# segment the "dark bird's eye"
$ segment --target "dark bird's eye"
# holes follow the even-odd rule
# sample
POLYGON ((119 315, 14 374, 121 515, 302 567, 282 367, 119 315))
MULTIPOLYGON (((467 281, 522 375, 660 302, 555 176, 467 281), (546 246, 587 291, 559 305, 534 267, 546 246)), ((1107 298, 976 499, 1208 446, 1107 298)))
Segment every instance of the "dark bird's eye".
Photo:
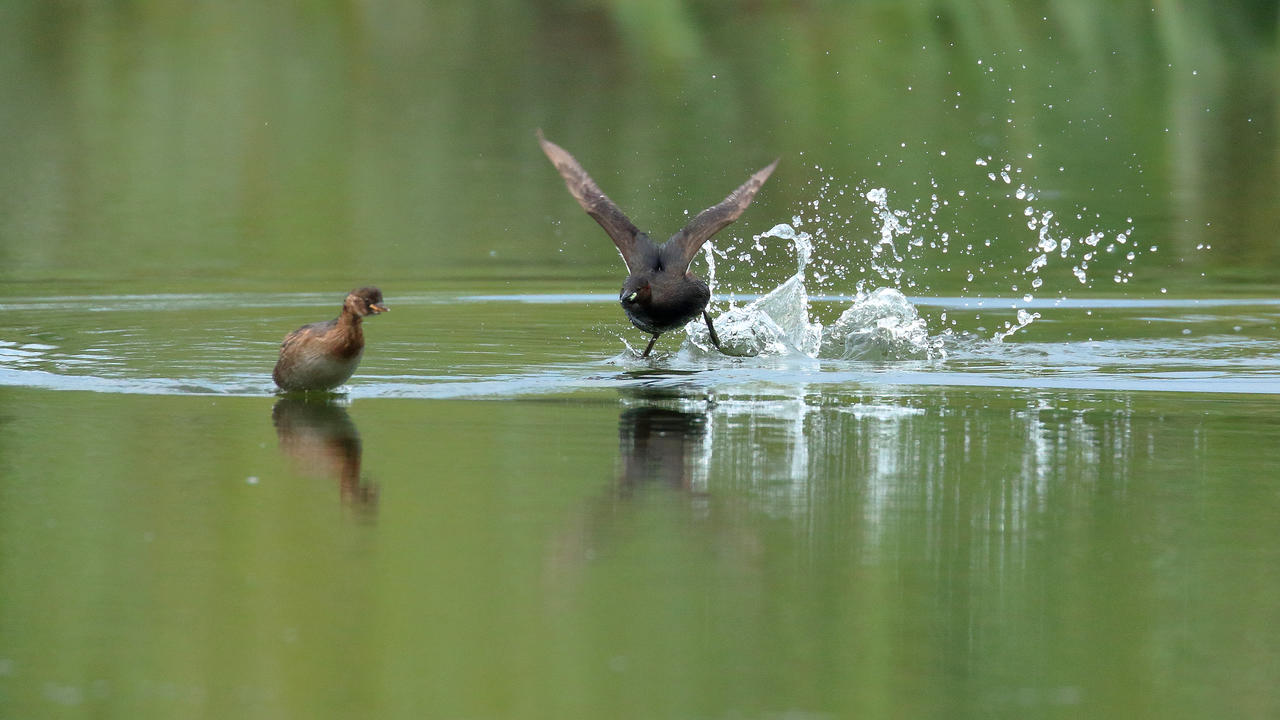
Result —
POLYGON ((634 291, 626 297, 627 302, 635 302, 638 295, 638 291, 634 291))

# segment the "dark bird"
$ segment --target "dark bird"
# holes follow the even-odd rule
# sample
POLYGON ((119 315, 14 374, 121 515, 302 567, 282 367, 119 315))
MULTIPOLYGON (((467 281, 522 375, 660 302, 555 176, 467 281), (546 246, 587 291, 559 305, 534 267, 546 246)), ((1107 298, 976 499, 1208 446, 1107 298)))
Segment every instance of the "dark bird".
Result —
POLYGON ((374 287, 364 287, 351 291, 345 299, 341 313, 336 319, 302 326, 285 337, 281 347, 279 359, 274 369, 273 379, 280 388, 287 391, 329 390, 340 385, 350 378, 359 364, 365 346, 361 320, 366 316, 387 311, 381 291, 374 287))
POLYGON ((702 313, 713 343, 719 348, 720 342, 706 308, 710 298, 710 290, 706 283, 688 271, 689 266, 703 244, 716 233, 733 222, 744 212, 777 165, 778 159, 758 172, 721 202, 703 211, 662 245, 658 245, 636 227, 614 202, 605 195, 576 160, 564 149, 545 138, 539 129, 537 134, 541 147, 563 178, 569 191, 583 208, 610 236, 627 266, 629 275, 620 291, 620 302, 632 324, 653 335, 641 357, 648 357, 659 334, 682 327, 702 313))

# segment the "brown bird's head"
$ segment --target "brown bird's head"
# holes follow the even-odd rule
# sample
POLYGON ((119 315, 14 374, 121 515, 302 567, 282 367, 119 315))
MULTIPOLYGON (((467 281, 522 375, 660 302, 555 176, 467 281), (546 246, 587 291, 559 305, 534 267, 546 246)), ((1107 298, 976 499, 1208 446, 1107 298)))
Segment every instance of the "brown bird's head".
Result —
POLYGON ((362 287, 352 291, 345 299, 344 308, 359 317, 386 312, 390 309, 383 302, 383 294, 378 288, 370 286, 362 287))

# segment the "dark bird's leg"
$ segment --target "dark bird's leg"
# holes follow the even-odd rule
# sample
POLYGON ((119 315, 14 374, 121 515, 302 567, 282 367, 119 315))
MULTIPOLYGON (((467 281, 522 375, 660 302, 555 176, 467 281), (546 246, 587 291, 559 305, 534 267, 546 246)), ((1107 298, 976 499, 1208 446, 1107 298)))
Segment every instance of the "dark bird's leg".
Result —
POLYGON ((641 357, 645 358, 649 357, 651 351, 654 345, 660 334, 661 333, 654 333, 651 338, 644 352, 641 357))
POLYGON ((704 309, 703 314, 709 333, 710 338, 717 349, 721 349, 720 341, 712 323, 711 317, 708 311, 704 309))

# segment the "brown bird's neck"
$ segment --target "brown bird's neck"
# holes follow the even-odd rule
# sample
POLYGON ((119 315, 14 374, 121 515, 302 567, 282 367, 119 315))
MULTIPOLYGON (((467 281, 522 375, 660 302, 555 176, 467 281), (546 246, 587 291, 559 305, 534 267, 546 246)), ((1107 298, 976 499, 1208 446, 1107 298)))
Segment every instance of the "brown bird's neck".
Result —
POLYGON ((361 326, 362 322, 362 317, 348 308, 344 307, 337 321, 338 326, 344 328, 353 327, 358 330, 361 326))
POLYGON ((339 345, 336 349, 341 356, 353 356, 362 350, 364 343, 362 328, 362 317, 344 308, 337 321, 337 328, 340 338, 339 345))

